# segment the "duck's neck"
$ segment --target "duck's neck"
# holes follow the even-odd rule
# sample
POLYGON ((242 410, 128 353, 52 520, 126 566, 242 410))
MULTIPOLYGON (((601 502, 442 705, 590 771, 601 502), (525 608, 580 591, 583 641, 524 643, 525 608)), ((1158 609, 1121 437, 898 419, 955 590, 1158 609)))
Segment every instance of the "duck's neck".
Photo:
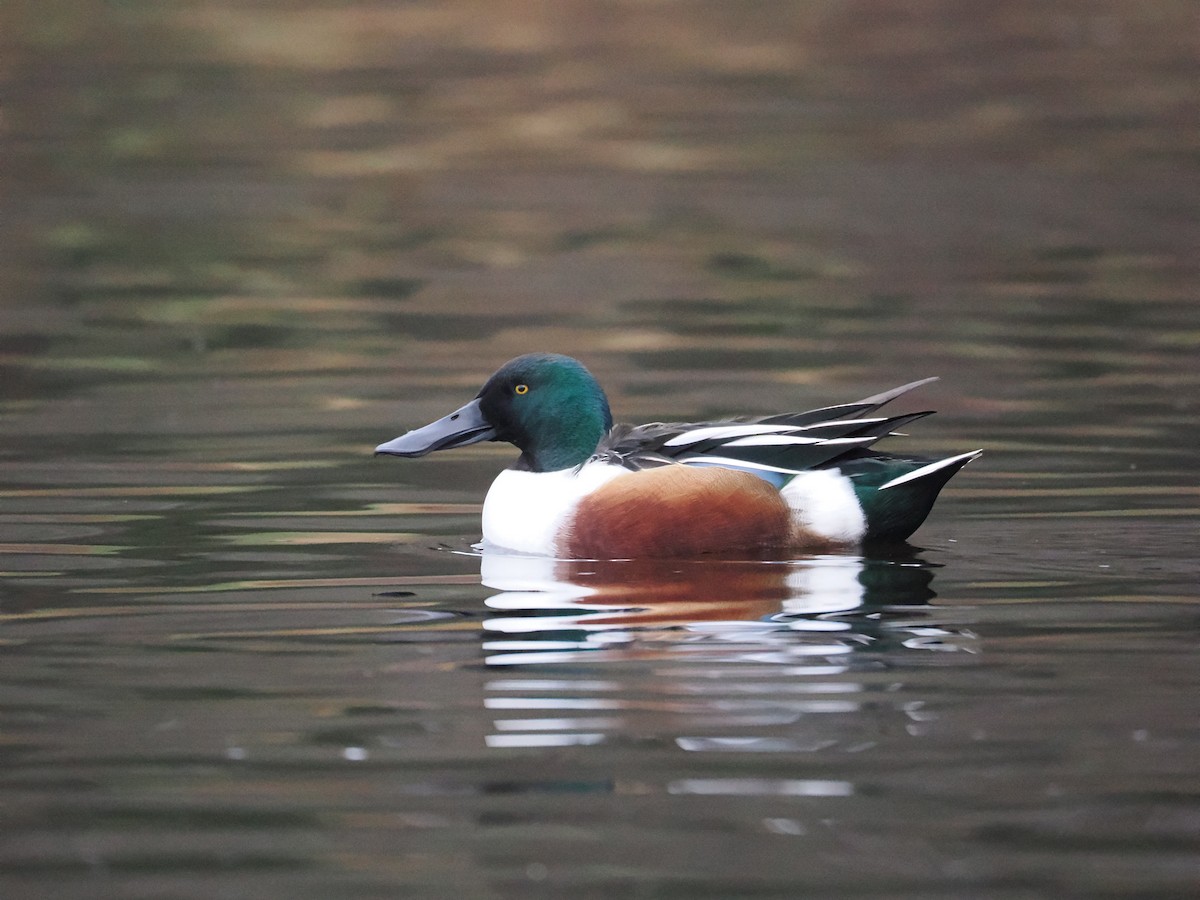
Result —
POLYGON ((536 472, 550 472, 576 467, 587 461, 612 425, 611 415, 604 393, 597 387, 596 392, 585 395, 578 394, 557 404, 557 408, 544 410, 536 429, 531 429, 519 445, 522 453, 515 468, 536 472))

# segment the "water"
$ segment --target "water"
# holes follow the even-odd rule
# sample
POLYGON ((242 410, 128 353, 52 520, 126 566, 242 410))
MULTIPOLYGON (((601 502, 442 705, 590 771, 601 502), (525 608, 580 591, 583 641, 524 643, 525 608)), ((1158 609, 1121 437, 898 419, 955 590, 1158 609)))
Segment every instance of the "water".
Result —
POLYGON ((780 3, 758 18, 709 7, 571 5, 569 9, 294 6, 91 4, 81 0, 46 15, 12 12, 3 125, 0 410, 0 895, 18 897, 899 897, 1190 896, 1199 881, 1196 399, 1200 390, 1192 11, 1167 3, 1103 12, 1049 12, 1006 3, 983 17, 906 11, 904 19, 780 3), (370 458, 373 445, 457 407, 507 357, 538 348, 580 355, 602 379, 619 420, 689 419, 842 403, 930 373, 943 376, 903 406, 940 410, 892 447, 937 453, 987 450, 954 480, 909 549, 886 556, 594 564, 482 558, 472 549, 484 490, 513 452, 487 445, 410 461, 370 458))

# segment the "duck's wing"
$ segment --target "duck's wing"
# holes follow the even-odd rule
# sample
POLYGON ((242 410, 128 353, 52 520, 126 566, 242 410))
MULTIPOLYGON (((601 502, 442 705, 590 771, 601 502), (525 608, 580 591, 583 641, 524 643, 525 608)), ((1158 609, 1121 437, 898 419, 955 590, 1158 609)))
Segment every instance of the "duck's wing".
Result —
POLYGON ((593 457, 634 469, 672 463, 722 465, 781 474, 793 474, 825 464, 852 450, 860 450, 909 423, 932 413, 928 411, 893 417, 859 418, 885 403, 933 379, 925 379, 852 403, 801 412, 715 422, 689 423, 654 423, 638 426, 616 425, 601 442, 593 457))
POLYGON ((800 426, 758 425, 756 431, 731 430, 714 426, 686 432, 667 441, 661 452, 679 462, 693 464, 726 465, 792 475, 828 463, 850 451, 864 449, 897 429, 931 413, 920 412, 896 417, 856 419, 838 419, 800 426))
POLYGON ((848 419, 874 412, 885 404, 917 388, 938 380, 937 375, 918 380, 863 399, 853 403, 837 405, 803 412, 777 414, 757 418, 752 421, 764 424, 777 424, 804 425, 838 419, 848 419))
POLYGON ((917 380, 858 401, 861 404, 869 404, 872 410, 876 409, 892 400, 917 388, 933 382, 940 379, 936 376, 932 376, 917 380))

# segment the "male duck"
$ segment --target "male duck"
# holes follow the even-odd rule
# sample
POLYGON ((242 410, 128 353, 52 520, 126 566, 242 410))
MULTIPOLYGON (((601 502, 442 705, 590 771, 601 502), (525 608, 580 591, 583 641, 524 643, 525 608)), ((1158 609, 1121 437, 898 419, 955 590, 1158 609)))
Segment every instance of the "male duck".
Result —
POLYGON ((944 483, 981 450, 941 459, 881 454, 867 449, 876 441, 929 411, 887 418, 862 416, 931 379, 925 379, 852 403, 809 411, 708 423, 662 423, 614 427, 605 393, 581 362, 556 354, 529 354, 510 361, 491 376, 475 398, 452 414, 376 447, 375 453, 409 458, 484 441, 508 441, 523 451, 514 466, 498 475, 485 498, 482 521, 485 544, 518 552, 581 559, 689 556, 704 553, 819 552, 872 542, 904 540, 924 521, 944 483))

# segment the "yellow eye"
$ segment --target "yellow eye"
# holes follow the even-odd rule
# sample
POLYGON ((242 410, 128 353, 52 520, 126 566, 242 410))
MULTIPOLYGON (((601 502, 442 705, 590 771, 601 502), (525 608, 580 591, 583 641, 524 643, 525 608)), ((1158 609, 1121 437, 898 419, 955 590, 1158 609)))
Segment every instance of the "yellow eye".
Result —
POLYGON ((518 384, 515 388, 515 392, 519 395, 523 395, 527 393, 529 389, 526 384, 518 384))

